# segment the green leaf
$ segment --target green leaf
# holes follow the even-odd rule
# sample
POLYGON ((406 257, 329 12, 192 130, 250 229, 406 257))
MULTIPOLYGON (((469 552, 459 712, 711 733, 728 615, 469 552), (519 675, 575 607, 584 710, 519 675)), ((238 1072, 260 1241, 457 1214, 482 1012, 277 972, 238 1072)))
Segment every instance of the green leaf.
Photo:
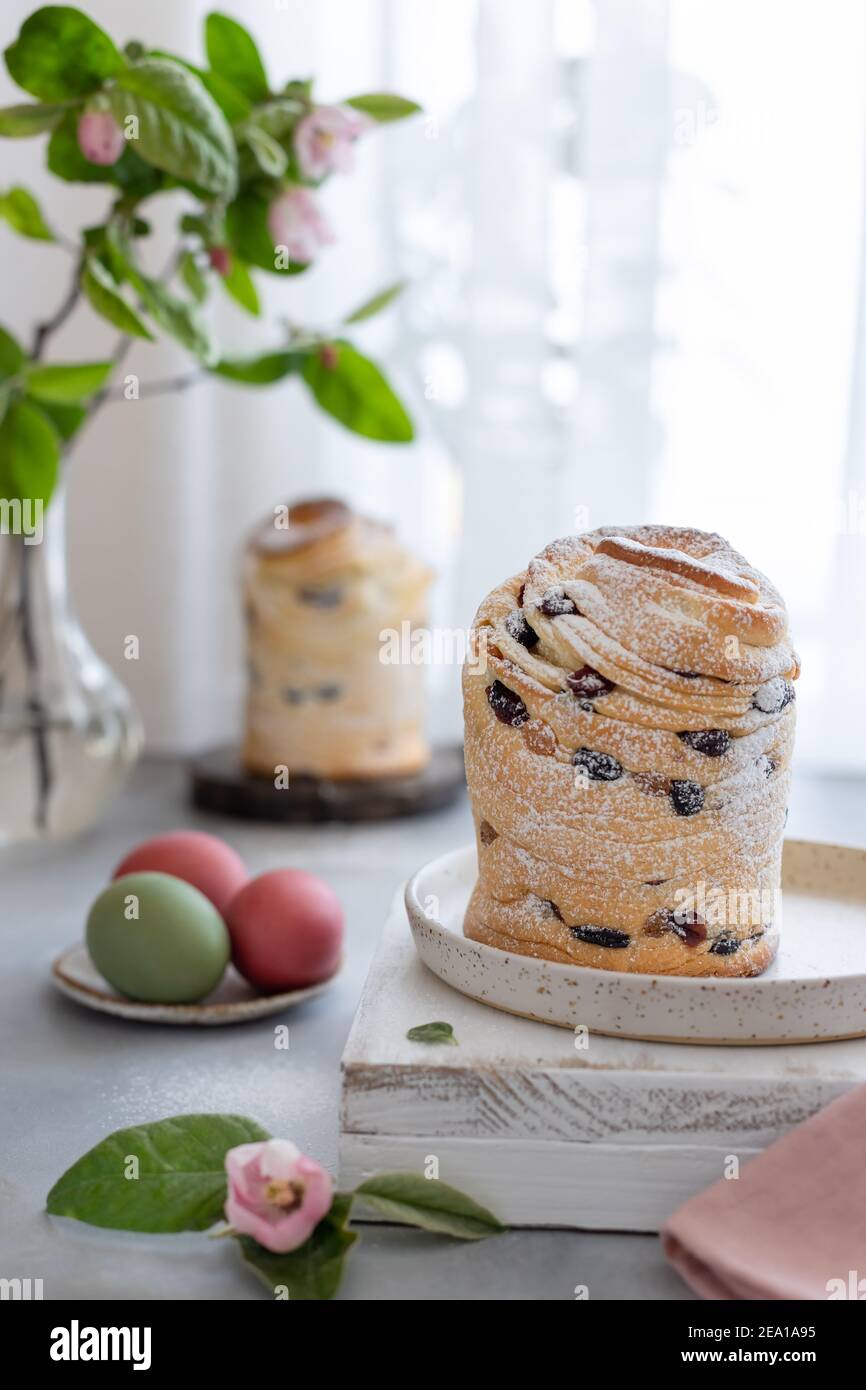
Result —
POLYGON ((262 312, 258 292, 248 269, 236 254, 231 259, 231 266, 227 275, 220 277, 223 287, 233 300, 253 316, 258 317, 262 312))
POLYGON ((202 83, 223 112, 231 126, 248 119, 252 112, 252 104, 241 92, 223 77, 193 64, 178 55, 169 53, 163 50, 151 50, 148 56, 156 58, 163 58, 178 63, 196 76, 202 83))
POLYGON ((197 68, 197 73, 201 81, 222 111, 230 125, 234 126, 249 118, 252 111, 252 105, 243 94, 228 81, 217 73, 197 68))
POLYGON ((0 109, 0 137, 13 138, 25 138, 52 130, 67 111, 67 107, 62 104, 34 104, 15 105, 0 109))
POLYGON ((297 274, 307 269, 306 264, 291 263, 287 266, 277 266, 275 247, 267 225, 268 202, 252 190, 244 190, 226 210, 226 230, 230 245, 247 264, 278 274, 297 274))
POLYGON ((403 119, 419 113, 422 109, 418 104, 410 100, 391 93, 373 93, 357 96, 349 99, 344 103, 362 112, 372 119, 381 124, 389 123, 403 119))
POLYGON ((284 1297, 287 1290, 290 1301, 314 1301, 331 1299, 337 1292, 341 1281, 346 1255, 358 1237, 347 1225, 352 1199, 351 1195, 337 1194, 329 1212, 316 1227, 308 1241, 297 1250, 284 1254, 268 1251, 248 1236, 237 1237, 243 1259, 249 1264, 274 1297, 284 1297))
POLYGON ((287 351, 281 351, 244 359, 222 359, 211 369, 215 374, 232 381, 249 385, 269 385, 289 375, 301 371, 306 360, 306 354, 287 351))
POLYGON ((0 427, 0 496, 9 499, 26 499, 41 500, 43 507, 47 507, 56 484, 60 457, 60 442, 53 424, 35 404, 20 400, 13 400, 8 405, 0 427))
POLYGON ((353 324, 366 320, 383 311, 404 291, 406 283, 404 280, 400 280, 379 292, 356 308, 342 321, 346 324, 353 324))
POLYGON ((153 340, 153 335, 133 307, 125 300, 112 276, 101 262, 91 255, 88 259, 82 278, 82 288, 89 302, 95 311, 127 335, 153 340))
POLYGON ((139 296, 146 311, 163 330, 178 341, 204 363, 209 364, 215 359, 215 350, 209 329, 195 306, 180 298, 159 281, 144 275, 127 256, 123 261, 124 272, 139 296))
POLYGON ((303 376, 320 407, 353 432, 371 439, 392 442, 410 442, 414 436, 412 423, 404 408, 377 366, 345 341, 338 341, 307 357, 303 376))
POLYGON ((254 40, 245 28, 229 17, 218 12, 211 12, 205 20, 205 45, 208 62, 213 70, 239 90, 253 103, 265 101, 268 95, 268 82, 260 54, 254 40))
POLYGON ((142 283, 137 285, 143 303, 149 314, 160 327, 205 364, 211 363, 215 356, 215 348, 208 328, 195 307, 175 295, 159 282, 142 278, 142 283))
POLYGON ((41 400, 39 406, 43 413, 51 420, 62 440, 67 443, 75 434, 87 417, 87 407, 76 404, 63 404, 41 400))
POLYGON ((101 255, 105 249, 107 227, 102 223, 83 228, 81 234, 86 251, 90 253, 101 255))
POLYGON ((208 247, 225 245, 227 237, 223 212, 217 205, 210 205, 198 213, 184 213, 180 219, 180 230, 197 237, 208 247))
POLYGON ((305 79, 291 79, 287 81, 282 90, 282 94, 291 99, 303 103, 306 108, 313 104, 313 96, 314 78, 305 79))
POLYGON ((66 6, 48 6, 37 11, 23 23, 18 39, 5 51, 6 65, 14 81, 25 90, 44 101, 50 102, 85 96, 98 88, 122 68, 123 59, 109 36, 80 10, 66 6))
POLYGON ((198 235, 205 237, 208 235, 208 227, 207 220, 199 214, 185 213, 180 216, 179 227, 181 231, 198 235))
POLYGON ((436 1179, 428 1179, 416 1174, 392 1173, 375 1175, 358 1186, 354 1194, 389 1218, 460 1239, 477 1240, 501 1233, 506 1229, 489 1211, 458 1190, 436 1179))
POLYGON ((7 379, 18 374, 24 363, 25 356, 23 351, 15 339, 7 330, 0 326, 0 381, 7 379))
POLYGON ((406 1037, 411 1041, 428 1044, 443 1044, 458 1045, 458 1041, 454 1034, 452 1025, 446 1022, 437 1021, 414 1027, 408 1030, 406 1037))
POLYGON ((243 131, 243 139, 253 154, 259 168, 267 178, 280 179, 285 172, 288 164, 288 154, 272 136, 255 124, 248 124, 243 131))
POLYGON ((225 1155, 232 1147, 270 1137, 256 1122, 238 1115, 191 1114, 115 1131, 73 1164, 51 1189, 46 1204, 49 1214, 68 1217, 97 1226, 130 1231, 165 1233, 207 1230, 222 1217, 226 1194, 225 1155), (137 1166, 137 1177, 126 1176, 137 1166))
POLYGON ((22 187, 13 187, 4 194, 0 194, 0 216, 19 234, 31 239, 53 242, 55 238, 44 219, 37 201, 29 191, 22 187))
POLYGON ((282 97, 273 99, 256 110, 256 124, 276 139, 282 139, 292 132, 299 119, 308 109, 307 104, 296 99, 282 97))
POLYGON ((122 193, 127 204, 135 204, 157 192, 172 187, 172 181, 167 175, 144 160, 129 145, 114 168, 114 181, 122 193))
POLYGON ((180 258, 179 273, 182 281, 196 302, 202 304, 207 300, 209 287, 207 277, 194 254, 190 251, 185 251, 180 258))
POLYGON ((233 197, 237 182, 237 155, 230 128, 223 113, 201 82, 188 68, 170 59, 148 58, 124 70, 108 93, 114 117, 126 130, 136 130, 135 148, 147 162, 175 177, 221 197, 233 197))
POLYGON ((113 364, 109 362, 92 362, 65 365, 32 363, 27 366, 24 373, 28 394, 38 400, 62 404, 75 404, 87 399, 102 387, 112 370, 113 364))

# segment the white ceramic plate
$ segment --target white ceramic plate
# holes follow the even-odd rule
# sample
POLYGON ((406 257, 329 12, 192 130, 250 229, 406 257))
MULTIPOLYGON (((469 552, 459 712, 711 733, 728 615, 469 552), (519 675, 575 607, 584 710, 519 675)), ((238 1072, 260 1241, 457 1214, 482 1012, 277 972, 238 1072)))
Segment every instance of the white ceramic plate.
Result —
POLYGON ((866 1036, 866 850, 802 841, 785 841, 783 865, 783 917, 780 950, 768 970, 760 977, 711 979, 629 974, 557 963, 503 951, 463 937, 463 917, 478 870, 474 846, 458 849, 426 865, 409 880, 405 897, 412 934, 420 957, 435 974, 462 993, 499 1009, 571 1029, 581 1024, 596 1032, 644 1040, 723 1044, 784 1044, 866 1036))
POLYGON ((279 1013, 321 993, 333 983, 340 969, 327 980, 310 987, 271 995, 258 994, 230 965, 217 989, 202 1002, 190 1004, 163 1004, 134 1001, 117 994, 95 968, 84 943, 67 948, 52 964, 52 981, 62 993, 88 1008, 127 1019, 164 1024, 210 1026, 239 1023, 279 1013))

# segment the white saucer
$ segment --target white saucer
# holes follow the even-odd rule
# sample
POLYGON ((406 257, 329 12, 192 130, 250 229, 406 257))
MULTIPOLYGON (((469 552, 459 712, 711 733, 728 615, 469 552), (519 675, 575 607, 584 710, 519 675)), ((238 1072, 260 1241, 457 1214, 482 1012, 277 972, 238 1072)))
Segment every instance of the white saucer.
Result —
POLYGON ((718 1044, 787 1044, 866 1036, 866 850, 807 841, 786 840, 783 863, 783 923, 778 956, 759 978, 694 978, 632 974, 562 964, 500 950, 463 937, 463 917, 478 870, 474 845, 457 850, 428 863, 408 881, 405 898, 414 943, 423 961, 441 979, 468 996, 504 1011, 569 1028, 585 1026, 592 1032, 647 1040, 718 1044))
POLYGON ((80 943, 66 949, 52 964, 52 981, 62 993, 88 1008, 127 1019, 162 1024, 210 1026, 240 1023, 282 1012, 320 994, 334 982, 340 969, 328 979, 313 986, 276 994, 259 994, 230 965, 217 989, 202 1002, 187 1004, 166 1004, 135 1001, 116 993, 96 969, 84 944, 80 943))

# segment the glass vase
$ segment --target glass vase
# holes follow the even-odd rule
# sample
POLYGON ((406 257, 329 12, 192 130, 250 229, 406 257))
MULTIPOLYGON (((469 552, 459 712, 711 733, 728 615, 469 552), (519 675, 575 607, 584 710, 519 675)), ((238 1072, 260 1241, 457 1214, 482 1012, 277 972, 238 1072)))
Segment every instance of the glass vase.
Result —
POLYGON ((67 589, 64 494, 59 489, 38 525, 4 501, 3 533, 0 537, 0 846, 69 837, 95 826, 122 785, 138 756, 142 739, 141 723, 128 692, 92 649, 70 607, 67 589))

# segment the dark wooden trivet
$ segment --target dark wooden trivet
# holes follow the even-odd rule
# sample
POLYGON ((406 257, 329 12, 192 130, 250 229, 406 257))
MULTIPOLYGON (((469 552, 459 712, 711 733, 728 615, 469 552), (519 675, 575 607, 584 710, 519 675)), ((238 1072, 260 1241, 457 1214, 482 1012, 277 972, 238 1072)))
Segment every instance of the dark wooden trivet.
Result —
POLYGON ((270 778, 249 774, 241 763, 238 748, 231 746, 213 750, 197 758, 191 765, 191 792, 193 804, 202 810, 245 818, 288 823, 336 821, 370 821, 430 812, 452 804, 466 787, 461 745, 440 745, 433 748, 431 760, 425 769, 415 774, 368 779, 328 779, 305 775, 292 776, 288 788, 278 790, 270 778))

